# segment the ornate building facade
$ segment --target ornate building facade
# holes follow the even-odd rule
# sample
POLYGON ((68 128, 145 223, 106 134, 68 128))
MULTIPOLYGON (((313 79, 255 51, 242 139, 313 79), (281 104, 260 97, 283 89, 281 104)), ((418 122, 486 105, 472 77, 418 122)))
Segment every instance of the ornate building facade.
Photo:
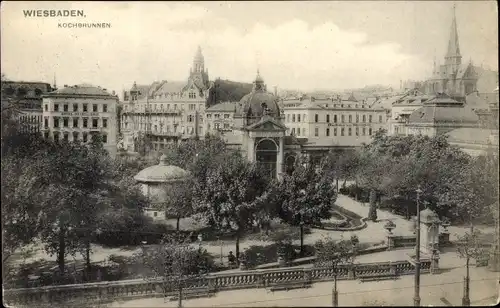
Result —
POLYGON ((163 81, 144 86, 134 84, 130 90, 124 92, 122 105, 121 124, 122 139, 119 144, 128 151, 137 151, 138 140, 141 136, 149 140, 154 150, 161 150, 166 143, 197 136, 203 137, 205 133, 203 121, 208 93, 210 86, 208 71, 205 67, 204 58, 200 47, 198 47, 188 79, 185 83, 163 81))

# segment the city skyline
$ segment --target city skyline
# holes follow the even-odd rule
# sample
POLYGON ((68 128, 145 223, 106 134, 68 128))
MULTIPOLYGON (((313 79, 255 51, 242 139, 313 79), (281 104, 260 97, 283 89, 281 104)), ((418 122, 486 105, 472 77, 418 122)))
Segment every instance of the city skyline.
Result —
MULTIPOLYGON (((360 88, 365 85, 378 84, 398 86, 401 79, 424 79, 430 76, 434 58, 442 64, 449 36, 453 2, 352 2, 294 2, 293 6, 275 2, 260 2, 240 4, 235 2, 183 3, 101 3, 98 7, 90 3, 65 3, 45 2, 28 4, 24 2, 2 4, 2 72, 13 80, 38 80, 52 83, 55 74, 59 85, 89 83, 122 93, 134 83, 150 83, 156 80, 183 81, 187 79, 197 46, 201 45, 211 81, 217 77, 242 82, 251 82, 258 68, 267 84, 287 89, 309 90, 322 89, 360 88), (109 22, 113 26, 109 29, 59 29, 57 18, 25 18, 22 12, 27 9, 83 9, 87 17, 76 21, 87 22, 109 22)), ((456 12, 463 62, 470 61, 494 69, 498 66, 496 5, 492 1, 457 2, 456 12)))

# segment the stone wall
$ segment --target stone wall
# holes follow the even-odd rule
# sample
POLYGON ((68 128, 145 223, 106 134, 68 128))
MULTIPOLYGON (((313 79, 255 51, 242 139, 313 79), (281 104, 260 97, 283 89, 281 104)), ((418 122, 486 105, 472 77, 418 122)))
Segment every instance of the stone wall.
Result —
MULTIPOLYGON (((35 304, 52 303, 69 303, 83 299, 87 302, 93 302, 98 303, 130 300, 139 298, 158 297, 177 293, 173 288, 167 287, 165 282, 160 279, 146 281, 141 279, 124 281, 91 283, 84 284, 18 289, 12 289, 4 290, 5 303, 11 305, 25 305, 30 306, 35 304)), ((193 289, 203 287, 207 287, 215 291, 250 288, 264 288, 274 284, 283 284, 300 280, 307 280, 311 282, 329 281, 334 279, 335 270, 330 267, 316 267, 314 268, 298 268, 244 271, 233 273, 213 273, 204 277, 185 280, 185 289, 193 289)), ((375 274, 389 274, 406 275, 414 273, 414 267, 407 261, 399 261, 395 262, 368 263, 352 265, 338 265, 337 279, 356 279, 357 276, 375 274)), ((431 261, 424 258, 421 262, 421 273, 430 273, 431 261)))

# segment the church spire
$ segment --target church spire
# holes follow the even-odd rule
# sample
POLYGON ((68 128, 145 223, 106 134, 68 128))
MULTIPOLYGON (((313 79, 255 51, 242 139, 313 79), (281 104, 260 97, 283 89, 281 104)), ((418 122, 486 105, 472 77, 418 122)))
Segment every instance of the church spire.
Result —
POLYGON ((457 26, 456 17, 456 7, 454 3, 453 8, 453 14, 451 27, 450 36, 448 44, 448 50, 446 56, 447 58, 452 57, 461 57, 460 53, 459 42, 457 26))
POLYGON ((198 46, 193 62, 193 69, 192 67, 193 72, 204 72, 204 59, 201 48, 198 44, 198 46))

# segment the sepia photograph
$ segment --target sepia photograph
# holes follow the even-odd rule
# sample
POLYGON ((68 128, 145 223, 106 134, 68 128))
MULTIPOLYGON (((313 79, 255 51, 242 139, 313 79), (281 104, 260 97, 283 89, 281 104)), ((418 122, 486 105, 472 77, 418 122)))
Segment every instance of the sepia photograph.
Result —
POLYGON ((0 4, 2 292, 2 305, 16 308, 247 307, 496 306, 500 300, 499 105, 498 5, 496 1, 344 1, 4 1, 0 4))

